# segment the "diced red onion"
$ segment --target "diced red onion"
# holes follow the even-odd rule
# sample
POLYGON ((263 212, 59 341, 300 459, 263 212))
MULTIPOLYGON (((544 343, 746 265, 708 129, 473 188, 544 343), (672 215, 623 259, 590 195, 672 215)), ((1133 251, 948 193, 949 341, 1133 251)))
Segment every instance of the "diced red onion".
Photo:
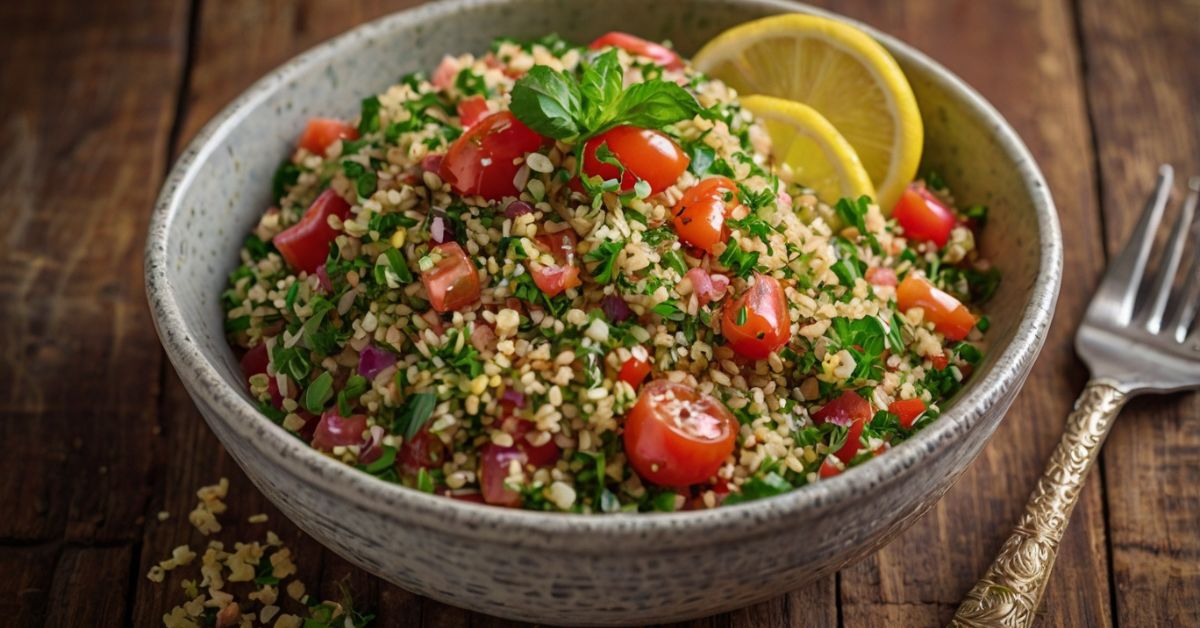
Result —
POLYGON ((397 357, 392 353, 369 344, 361 351, 359 361, 358 370, 359 374, 371 380, 383 370, 392 366, 397 362, 397 357))
POLYGON ((430 233, 432 241, 439 245, 454 240, 454 228, 448 217, 441 213, 435 213, 430 222, 430 233))
POLYGON ((533 207, 528 203, 523 201, 515 200, 507 206, 504 213, 507 218, 515 218, 521 215, 533 212, 533 207))
POLYGON ((431 172, 439 175, 444 158, 444 155, 439 153, 425 155, 421 162, 421 169, 426 172, 431 172))
POLYGON ((610 321, 618 323, 623 322, 632 316, 633 312, 625 301, 619 296, 612 294, 604 296, 601 300, 601 308, 610 321))
POLYGON ((510 404, 515 408, 524 408, 526 403, 525 396, 520 392, 512 388, 507 388, 501 397, 501 402, 510 404))
POLYGON ((359 463, 368 465, 376 461, 383 454, 383 446, 382 441, 386 433, 382 426, 376 425, 369 428, 369 434, 367 442, 363 447, 359 455, 359 463))
POLYGON ((323 262, 316 270, 316 274, 319 280, 320 285, 325 293, 328 294, 333 290, 331 281, 325 264, 323 262))
POLYGON ((692 291, 696 295, 699 305, 703 307, 713 301, 721 299, 724 295, 730 283, 729 277, 719 274, 710 274, 702 268, 692 268, 685 275, 692 285, 692 291))
POLYGON ((497 337, 491 326, 477 322, 471 335, 470 342, 475 349, 481 352, 485 352, 494 350, 497 337))

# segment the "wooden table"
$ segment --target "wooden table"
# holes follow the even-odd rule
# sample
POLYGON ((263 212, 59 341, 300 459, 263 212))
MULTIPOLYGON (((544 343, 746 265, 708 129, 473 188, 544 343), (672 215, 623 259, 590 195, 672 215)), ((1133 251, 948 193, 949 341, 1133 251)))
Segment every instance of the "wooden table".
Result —
MULTIPOLYGON (((382 625, 497 626, 507 623, 428 601, 370 577, 300 534, 256 492, 207 430, 163 356, 143 296, 141 254, 151 203, 174 155, 206 120, 257 77, 310 45, 413 1, 112 0, 108 1, 37 0, 0 3, 0 147, 0 221, 5 225, 0 267, 0 434, 7 453, 1 465, 4 514, 0 519, 0 616, 15 626, 156 626, 165 610, 183 601, 178 576, 156 586, 143 575, 178 543, 203 543, 183 515, 195 505, 194 488, 228 475, 233 486, 223 539, 261 538, 263 528, 244 519, 261 511, 295 550, 308 587, 333 598, 343 581, 382 625)), ((1200 3, 1125 0, 915 1, 832 0, 820 3, 914 43, 974 85, 1009 118, 1036 155, 1054 191, 1066 239, 1065 275, 1056 321, 1036 369, 988 448, 938 506, 885 549, 836 575, 759 606, 697 622, 693 626, 926 625, 943 624, 1007 535, 1087 373, 1071 349, 1072 332, 1107 258, 1129 231, 1160 162, 1172 162, 1185 174, 1200 172, 1200 3)), ((1044 605, 1046 625, 1176 625, 1200 623, 1200 395, 1137 399, 1124 412, 1075 511, 1044 605)))

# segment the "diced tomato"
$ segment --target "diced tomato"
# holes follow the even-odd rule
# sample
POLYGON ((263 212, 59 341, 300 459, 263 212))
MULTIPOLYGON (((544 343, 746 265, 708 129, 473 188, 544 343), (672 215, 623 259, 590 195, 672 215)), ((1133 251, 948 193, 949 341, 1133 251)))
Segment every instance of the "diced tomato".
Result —
POLYGON ((358 132, 355 127, 340 120, 324 118, 313 118, 307 124, 299 140, 298 145, 316 155, 324 156, 326 149, 336 141, 346 139, 353 140, 358 138, 358 132))
POLYGON ((558 262, 554 265, 546 265, 536 261, 529 263, 529 269, 536 285, 548 296, 554 297, 566 290, 581 285, 579 277, 579 267, 575 262, 575 251, 577 244, 577 236, 571 228, 556 233, 538 235, 535 239, 540 248, 549 253, 558 262))
POLYGON ((669 137, 658 131, 629 126, 617 126, 587 141, 584 150, 583 172, 590 177, 599 177, 605 180, 621 177, 620 191, 624 193, 633 190, 638 180, 645 180, 650 186, 650 194, 657 194, 676 182, 686 169, 690 161, 685 152, 669 137), (606 146, 623 168, 623 174, 616 165, 601 161, 595 154, 601 145, 606 146))
POLYGON ((838 467, 836 462, 833 461, 834 456, 829 456, 820 465, 818 473, 820 478, 825 479, 833 477, 842 473, 842 469, 838 467))
POLYGON ((463 127, 468 128, 473 126, 486 116, 489 112, 486 100, 481 95, 475 95, 460 101, 457 105, 457 111, 463 127))
POLYGON ((681 241, 711 254, 717 244, 725 241, 729 235, 725 225, 725 220, 738 205, 738 191, 735 183, 722 175, 705 179, 686 191, 674 208, 673 226, 681 241))
POLYGON ((753 283, 743 295, 723 306, 721 332, 729 346, 739 355, 754 360, 764 359, 790 340, 790 316, 783 289, 775 278, 755 272, 753 283))
POLYGON ((949 363, 948 359, 944 352, 932 356, 928 356, 935 370, 940 371, 946 369, 949 363))
POLYGON ((448 242, 434 247, 429 254, 436 259, 431 269, 421 272, 421 280, 424 285, 431 305, 437 312, 442 313, 459 310, 479 300, 481 289, 477 268, 457 242, 448 242))
POLYGON ((629 357, 622 365, 619 371, 618 379, 627 383, 636 390, 638 387, 651 372, 651 364, 647 361, 639 359, 636 357, 629 357))
POLYGON ((525 457, 523 464, 528 464, 538 467, 545 467, 554 464, 561 456, 561 451, 552 438, 543 444, 536 446, 529 442, 527 434, 535 429, 535 425, 530 421, 516 417, 508 417, 501 423, 501 429, 511 434, 514 440, 514 446, 521 450, 525 457))
POLYGON ((866 270, 865 277, 868 283, 878 286, 896 286, 898 282, 897 275, 893 269, 885 267, 871 267, 866 270))
POLYGON ((312 447, 327 452, 331 452, 335 446, 362 445, 365 441, 364 435, 367 430, 367 417, 363 415, 355 415, 348 417, 341 417, 336 410, 330 410, 322 414, 311 443, 312 447))
POLYGON ((659 44, 622 32, 613 31, 605 34, 589 44, 589 48, 595 50, 611 46, 620 48, 634 55, 649 58, 656 63, 669 69, 679 69, 683 68, 683 62, 679 55, 669 48, 659 44))
POLYGON ((513 161, 539 149, 547 140, 520 121, 509 111, 501 111, 490 115, 477 122, 452 144, 442 164, 441 177, 460 195, 479 195, 488 200, 498 200, 506 196, 515 196, 519 193, 513 181, 520 167, 513 161))
POLYGON ((486 503, 481 493, 476 492, 462 493, 456 493, 447 491, 445 494, 446 497, 460 501, 482 504, 486 503))
POLYGON ((954 213, 935 196, 922 186, 914 184, 907 188, 893 210, 892 214, 903 229, 906 236, 911 240, 932 242, 940 248, 946 245, 956 221, 954 213))
POLYGON ((335 215, 344 221, 349 215, 351 206, 332 189, 326 189, 310 206, 300 221, 274 236, 273 243, 287 263, 294 269, 312 274, 327 260, 330 246, 338 234, 328 223, 329 216, 335 215))
MULTIPOLYGON (((254 375, 267 373, 267 368, 269 360, 269 356, 265 342, 261 342, 252 348, 241 358, 240 365, 242 371, 247 381, 254 375)), ((283 397, 280 391, 276 377, 270 377, 268 387, 272 406, 278 409, 282 408, 283 397)))
POLYGON ((396 464, 404 474, 415 475, 422 469, 434 469, 440 467, 444 461, 444 454, 445 446, 440 439, 429 431, 430 424, 426 424, 410 438, 403 441, 397 453, 396 464))
POLYGON ((948 340, 957 341, 966 337, 976 323, 976 319, 963 304, 949 294, 935 287, 926 279, 909 274, 897 287, 896 296, 898 307, 905 312, 917 306, 924 310, 924 319, 933 322, 936 330, 944 335, 948 340))
POLYGON ((926 408, 924 401, 918 398, 897 400, 888 405, 888 411, 898 417, 900 426, 906 429, 911 429, 916 419, 925 412, 926 408))
POLYGON ((436 88, 440 90, 450 87, 454 82, 461 68, 460 64, 457 58, 449 55, 444 55, 442 59, 436 67, 431 76, 431 84, 436 88))
POLYGON ((247 380, 254 375, 267 372, 269 357, 267 347, 265 342, 260 342, 259 344, 249 349, 243 356, 240 361, 240 366, 244 376, 247 380))
POLYGON ((509 474, 509 468, 511 461, 516 460, 523 466, 527 457, 518 447, 503 447, 489 442, 483 449, 480 456, 479 481, 484 501, 489 504, 508 507, 516 507, 520 505, 522 500, 520 493, 507 487, 505 481, 509 474))
POLYGON ((736 441, 738 425, 731 413, 721 402, 686 385, 661 379, 652 381, 643 386, 637 401, 626 417, 623 436, 626 454, 631 465, 643 480, 662 486, 686 486, 703 482, 712 477, 732 452, 736 441))
POLYGON ((828 422, 848 428, 847 438, 843 446, 834 453, 843 463, 849 463, 859 451, 861 435, 866 422, 872 417, 870 403, 853 390, 846 390, 838 397, 832 400, 812 415, 813 421, 819 425, 828 422))

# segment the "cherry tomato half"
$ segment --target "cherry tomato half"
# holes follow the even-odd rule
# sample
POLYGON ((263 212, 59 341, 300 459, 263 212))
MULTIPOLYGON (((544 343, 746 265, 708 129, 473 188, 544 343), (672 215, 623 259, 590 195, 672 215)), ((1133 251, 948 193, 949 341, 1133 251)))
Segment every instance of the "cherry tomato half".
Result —
POLYGON ((932 242, 940 248, 946 245, 956 221, 954 213, 934 195, 922 186, 910 185, 904 192, 893 210, 893 215, 904 230, 906 236, 911 240, 932 242))
POLYGON ((683 67, 683 62, 679 55, 669 48, 623 32, 614 31, 601 36, 589 44, 589 48, 595 50, 611 46, 621 48, 631 54, 651 59, 656 63, 669 69, 679 69, 683 67))
POLYGON ((316 155, 323 156, 328 146, 341 139, 353 140, 358 138, 358 133, 355 127, 340 120, 324 118, 314 118, 308 122, 299 140, 298 145, 316 155))
POLYGON ((635 404, 626 417, 624 429, 625 451, 633 468, 645 480, 661 486, 686 486, 706 481, 720 468, 735 446, 738 425, 731 413, 721 402, 686 385, 665 380, 654 380, 644 386, 635 404))
POLYGON ((651 366, 649 362, 635 357, 631 357, 622 364, 618 374, 618 379, 627 383, 636 390, 638 387, 651 372, 651 366))
POLYGON ((621 175, 620 191, 624 193, 633 190, 638 180, 645 180, 650 186, 651 194, 657 194, 676 182, 690 163, 688 156, 671 138, 658 131, 630 126, 617 126, 589 140, 585 143, 583 172, 590 177, 599 177, 605 180, 614 179, 621 175), (605 145, 624 169, 623 173, 613 164, 600 161, 596 154, 601 145, 605 145))
POLYGON ((910 274, 897 286, 896 297, 899 309, 906 312, 911 308, 918 307, 924 309, 924 319, 934 323, 936 330, 944 335, 948 340, 955 341, 964 339, 976 323, 976 319, 963 304, 954 297, 932 285, 928 280, 910 274))
POLYGON ((819 425, 828 422, 848 428, 848 433, 846 441, 840 449, 833 453, 844 463, 849 463, 859 451, 861 434, 866 423, 872 416, 870 403, 853 390, 845 390, 840 396, 832 400, 812 415, 813 420, 819 425))
POLYGON ((536 261, 529 263, 529 269, 536 285, 548 296, 554 297, 566 290, 581 285, 579 277, 579 266, 575 264, 575 250, 577 243, 577 236, 571 228, 556 233, 538 235, 535 239, 540 248, 549 253, 556 261, 556 265, 546 265, 536 261))
POLYGON ((327 224, 329 215, 336 215, 341 219, 346 219, 350 212, 350 205, 331 189, 327 189, 316 199, 297 223, 274 236, 272 241, 287 263, 295 269, 312 274, 326 261, 330 244, 339 233, 327 224))
POLYGON ((723 307, 722 322, 722 334, 732 349, 744 357, 755 360, 764 359, 788 342, 790 338, 790 315, 782 288, 776 279, 766 275, 755 273, 753 284, 739 297, 723 307))
POLYGON ((924 401, 918 398, 897 400, 888 405, 888 412, 898 417, 900 426, 906 429, 911 429, 916 419, 925 412, 926 408, 924 401))
POLYGON ((457 242, 448 242, 433 247, 429 255, 435 258, 434 264, 430 270, 422 271, 420 278, 425 287, 431 306, 440 313, 458 310, 478 300, 481 292, 480 280, 475 265, 457 242))
POLYGON ((674 209, 673 226, 681 241, 711 254, 717 244, 725 241, 729 235, 725 225, 725 220, 738 205, 738 192, 735 182, 723 176, 715 176, 703 180, 685 192, 674 209))
POLYGON ((509 111, 502 111, 490 115, 477 122, 452 144, 442 163, 441 176, 460 195, 479 195, 488 200, 497 200, 505 196, 516 196, 519 192, 512 181, 520 167, 512 162, 517 159, 537 150, 545 143, 546 139, 532 130, 519 120, 509 111))

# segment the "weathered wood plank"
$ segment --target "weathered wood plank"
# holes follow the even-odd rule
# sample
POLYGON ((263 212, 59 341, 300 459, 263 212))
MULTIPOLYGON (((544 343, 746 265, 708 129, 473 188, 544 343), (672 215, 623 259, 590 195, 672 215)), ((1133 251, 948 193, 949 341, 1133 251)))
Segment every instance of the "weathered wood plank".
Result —
MULTIPOLYGON (((881 5, 864 1, 824 3, 899 35, 925 49, 980 87, 1014 122, 1045 167, 1065 220, 1081 227, 1068 234, 1068 265, 1085 286, 1102 264, 1098 223, 1092 209, 1094 179, 1086 156, 1088 145, 1069 11, 1061 2, 1042 7, 1028 2, 1012 9, 980 3, 881 5), (1040 89, 1044 81, 1063 86, 1056 90, 1040 89)), ((932 515, 886 550, 843 574, 846 624, 874 624, 890 617, 902 624, 935 623, 945 619, 1003 539, 1057 434, 1072 391, 1080 384, 1079 366, 1065 340, 1051 339, 1035 377, 983 458, 932 515), (1035 423, 1029 417, 1054 417, 1035 423)), ((208 3, 202 4, 200 34, 183 127, 186 138, 233 96, 265 71, 309 45, 395 7, 371 3, 208 3)), ((1108 623, 1107 582, 1094 576, 1104 569, 1104 541, 1098 488, 1093 484, 1084 497, 1058 565, 1066 580, 1055 581, 1047 598, 1052 623, 1108 623)), ((167 466, 203 470, 205 477, 168 476, 169 493, 191 495, 177 486, 194 487, 214 480, 213 465, 223 469, 231 465, 201 425, 176 382, 167 380, 168 415, 173 416, 165 436, 179 457, 167 466), (170 425, 193 432, 190 441, 176 441, 170 425)), ((837 621, 832 577, 785 598, 692 625, 831 625, 837 621)), ((383 625, 405 621, 433 625, 508 625, 499 621, 458 611, 380 583, 373 603, 383 625)), ((1085 297, 1068 289, 1064 294, 1054 337, 1067 338, 1085 297)), ((148 532, 143 568, 151 558, 168 552, 178 532, 160 538, 148 532)), ((171 605, 146 603, 139 591, 137 617, 149 618, 171 605)), ((243 478, 230 467, 228 475, 241 490, 253 493, 243 478)), ((284 535, 290 526, 273 518, 272 526, 284 535)), ((321 570, 337 577, 354 570, 321 570)), ((326 592, 333 581, 322 577, 319 586, 326 592)))
POLYGON ((4 617, 6 622, 20 628, 30 628, 43 626, 54 573, 54 567, 61 549, 57 542, 32 546, 0 548, 0 617, 4 617))
MULTIPOLYGON (((295 527, 258 492, 222 448, 193 405, 175 374, 170 372, 165 386, 162 413, 162 437, 169 445, 159 482, 155 486, 146 515, 147 519, 140 558, 133 577, 137 589, 132 610, 133 626, 159 625, 163 614, 187 599, 181 588, 183 580, 199 580, 199 557, 193 564, 167 573, 163 583, 153 583, 145 577, 152 566, 170 557, 173 548, 186 544, 200 556, 211 539, 223 542, 226 548, 232 548, 235 542, 266 541, 267 531, 274 531, 291 550, 298 570, 297 576, 314 597, 322 597, 326 592, 321 585, 322 547, 295 527), (217 483, 223 477, 228 478, 230 486, 226 500, 227 511, 218 517, 223 530, 209 536, 202 535, 188 522, 187 515, 199 503, 195 491, 203 486, 217 483), (249 517, 262 513, 269 517, 265 523, 249 523, 249 517), (156 515, 161 511, 168 513, 168 518, 161 522, 156 515)), ((229 589, 243 597, 249 590, 241 585, 229 589)), ((335 588, 328 599, 338 599, 335 588)))
POLYGON ((165 153, 184 53, 185 4, 131 1, 103 3, 47 2, 2 3, 0 13, 7 34, 0 43, 0 84, 6 86, 0 106, 0 222, 5 225, 0 256, 0 392, 0 442, 5 442, 9 477, 19 474, 22 481, 4 482, 5 503, 23 504, 0 519, 0 539, 39 540, 64 536, 85 542, 137 539, 150 465, 161 354, 143 297, 141 254, 149 211, 165 166, 165 153))
POLYGON ((128 611, 129 573, 134 557, 132 544, 110 547, 88 547, 66 546, 56 568, 46 623, 47 628, 57 627, 72 628, 83 626, 116 626, 124 622, 128 611))
MULTIPOLYGON (((1098 154, 1107 247, 1111 255, 1120 250, 1154 182, 1155 169, 1160 162, 1174 164, 1178 181, 1200 174, 1200 67, 1196 62, 1196 44, 1200 39, 1200 1, 1145 4, 1127 0, 1118 2, 1080 2, 1080 19, 1088 79, 1088 90, 1098 154)), ((1191 625, 1200 623, 1200 425, 1200 397, 1195 394, 1139 399, 1126 407, 1104 450, 1118 623, 1125 625, 1191 625)), ((1163 222, 1173 221, 1177 208, 1171 208, 1163 222)))
MULTIPOLYGON (((841 601, 845 625, 944 625, 963 595, 990 562, 1017 517, 1047 455, 1057 441, 1073 397, 1085 377, 1071 347, 1072 334, 1104 262, 1099 217, 1096 210, 1089 134, 1071 8, 1066 1, 880 3, 867 1, 843 0, 829 3, 830 7, 891 32, 930 54, 973 85, 1008 117, 1038 159, 1053 191, 1063 223, 1069 281, 1064 282, 1054 325, 1041 357, 1025 388, 985 451, 950 492, 924 519, 880 552, 843 572, 841 601)), ((1106 578, 1105 535, 1099 482, 1093 481, 1086 487, 1063 546, 1044 604, 1046 625, 1109 625, 1109 592, 1106 578)))
MULTIPOLYGON (((163 585, 154 585, 143 578, 149 567, 170 554, 171 547, 188 541, 198 551, 206 541, 184 519, 195 503, 194 489, 225 476, 230 479, 229 516, 221 518, 226 528, 216 536, 227 541, 261 539, 267 528, 276 531, 293 550, 302 579, 314 597, 337 600, 345 583, 358 607, 377 615, 378 625, 416 625, 421 615, 421 599, 375 579, 318 545, 287 521, 259 494, 222 449, 193 406, 173 372, 164 383, 162 422, 167 455, 160 463, 165 466, 165 480, 156 487, 148 516, 162 508, 174 515, 166 522, 151 521, 146 530, 133 625, 153 625, 165 611, 183 601, 178 583, 192 575, 171 572, 163 585), (257 512, 267 512, 271 522, 257 526, 245 523, 245 518, 257 512)), ((175 152, 181 151, 191 136, 229 101, 265 73, 308 47, 372 18, 415 3, 268 2, 226 1, 200 3, 193 63, 186 91, 180 137, 175 152)))

